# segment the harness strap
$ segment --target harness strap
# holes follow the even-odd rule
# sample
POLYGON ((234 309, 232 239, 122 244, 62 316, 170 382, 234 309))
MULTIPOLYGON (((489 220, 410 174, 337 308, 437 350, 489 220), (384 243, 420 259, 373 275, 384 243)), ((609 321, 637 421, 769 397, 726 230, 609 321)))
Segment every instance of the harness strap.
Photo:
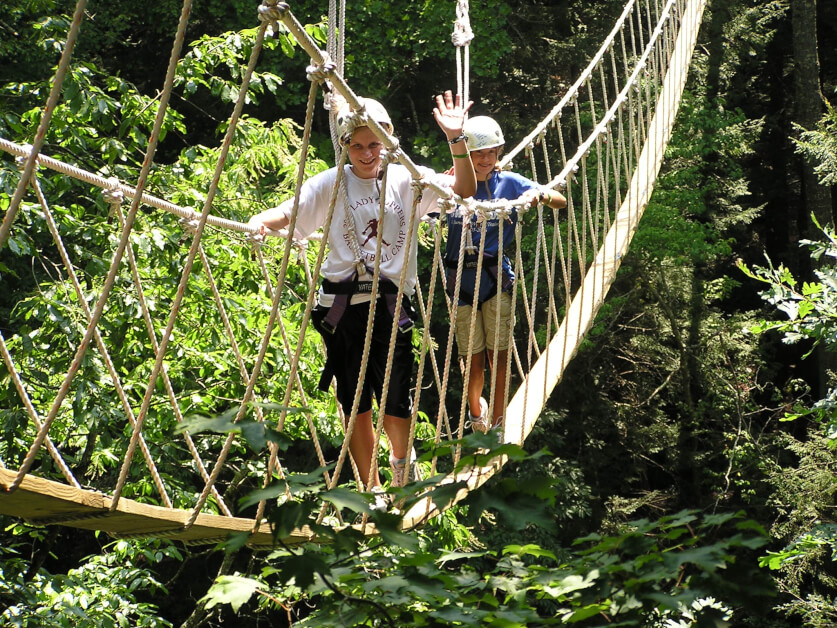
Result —
POLYGON ((355 272, 349 279, 336 283, 324 279, 323 286, 324 292, 328 292, 325 285, 326 281, 333 286, 341 286, 346 289, 335 293, 336 295, 330 308, 322 322, 322 327, 329 333, 334 334, 339 323, 350 301, 353 292, 352 288, 357 285, 357 275, 355 272))
MULTIPOLYGON (((466 254, 463 259, 463 269, 470 270, 474 270, 478 267, 479 261, 478 255, 468 255, 466 254)), ((484 269, 488 269, 492 267, 496 269, 498 261, 496 257, 492 256, 484 256, 482 266, 484 269)), ((458 266, 458 260, 452 260, 445 258, 444 263, 445 267, 451 269, 456 269, 458 266)))
MULTIPOLYGON (((373 281, 358 281, 356 272, 349 278, 339 282, 333 282, 323 278, 322 287, 324 293, 335 295, 334 301, 322 323, 322 327, 330 333, 334 333, 354 294, 371 294, 373 281)), ((397 303, 398 286, 388 279, 383 278, 379 279, 379 292, 383 295, 390 315, 398 320, 399 332, 405 333, 411 330, 414 324, 402 302, 400 309, 396 316, 395 308, 397 303)))
MULTIPOLYGON (((372 290, 372 281, 359 281, 355 278, 346 280, 339 282, 333 282, 327 279, 323 279, 322 284, 323 292, 327 294, 332 294, 339 295, 346 294, 350 295, 359 294, 371 294, 372 290)), ((379 280, 379 293, 384 294, 397 294, 398 290, 398 286, 389 280, 383 278, 379 280)))
MULTIPOLYGON (((482 266, 483 270, 491 281, 491 286, 485 299, 478 301, 477 307, 481 310, 481 305, 492 298, 497 294, 498 282, 503 292, 509 292, 514 284, 508 274, 503 269, 502 280, 498 281, 499 270, 498 257, 484 256, 482 266)), ((450 260, 446 258, 444 264, 448 270, 448 293, 452 298, 454 291, 454 282, 451 278, 455 273, 458 266, 457 260, 450 260)), ((477 255, 465 255, 463 259, 463 270, 477 270, 479 259, 477 255)), ((474 300, 472 291, 464 290, 460 284, 459 299, 472 305, 474 300)))

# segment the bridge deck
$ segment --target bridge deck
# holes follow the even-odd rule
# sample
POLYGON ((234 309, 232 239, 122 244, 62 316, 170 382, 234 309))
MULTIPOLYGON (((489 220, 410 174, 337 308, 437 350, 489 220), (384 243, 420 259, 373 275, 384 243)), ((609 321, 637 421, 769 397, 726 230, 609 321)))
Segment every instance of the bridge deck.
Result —
MULTIPOLYGON (((61 483, 29 475, 25 477, 20 487, 13 494, 5 490, 14 480, 16 472, 0 468, 0 514, 16 517, 36 525, 55 524, 89 530, 100 530, 119 538, 132 537, 163 537, 182 541, 189 544, 209 544, 224 540, 231 533, 253 532, 247 542, 250 547, 273 546, 273 539, 270 527, 263 523, 254 532, 252 519, 206 514, 199 514, 194 524, 186 530, 184 526, 191 512, 144 504, 121 497, 114 511, 110 510, 113 501, 110 496, 93 490, 78 489, 61 483)), ((291 545, 304 543, 312 540, 312 533, 303 529, 283 541, 291 545)))

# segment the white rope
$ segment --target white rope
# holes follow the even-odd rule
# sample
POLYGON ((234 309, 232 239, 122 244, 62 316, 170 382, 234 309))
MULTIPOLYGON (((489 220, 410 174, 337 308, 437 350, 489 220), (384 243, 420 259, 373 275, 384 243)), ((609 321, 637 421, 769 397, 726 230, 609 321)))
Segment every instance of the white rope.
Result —
MULTIPOLYGON (((641 5, 631 0, 596 58, 548 117, 522 143, 535 178, 544 173, 549 187, 566 190, 568 209, 549 214, 537 209, 534 259, 520 259, 520 229, 514 265, 520 291, 528 339, 525 365, 511 340, 504 386, 494 371, 489 385, 492 401, 501 387, 510 395, 510 361, 514 358, 525 379, 508 404, 505 421, 516 420, 514 433, 507 431, 504 438, 522 441, 542 408, 567 359, 577 348, 588 322, 580 316, 559 323, 557 309, 600 298, 613 277, 596 266, 590 269, 585 262, 591 246, 610 264, 617 264, 639 214, 634 209, 624 221, 619 208, 628 203, 646 203, 654 178, 648 175, 650 149, 642 148, 641 137, 658 138, 661 132, 647 127, 676 106, 663 82, 668 80, 668 55, 672 49, 682 56, 680 39, 673 31, 687 15, 695 32, 704 0, 691 0, 682 11, 683 0, 641 5), (631 176, 640 182, 643 199, 623 183, 631 176), (536 163, 533 145, 541 145, 543 166, 536 163), (564 165, 554 175, 551 159, 564 165), (551 146, 551 136, 557 134, 557 149, 551 146)), ((139 203, 148 203, 143 190, 155 145, 151 142, 136 191, 103 179, 92 183, 121 191, 133 199, 100 299, 90 313, 87 331, 48 414, 38 429, 37 447, 33 445, 18 474, 17 485, 29 469, 40 442, 49 444, 48 432, 90 340, 98 340, 98 321, 124 253, 131 260, 129 240, 139 203)), ((141 427, 158 376, 166 378, 163 360, 191 266, 197 255, 209 268, 200 243, 203 227, 216 224, 209 211, 232 136, 227 134, 209 195, 201 213, 184 210, 196 228, 187 262, 156 356, 155 364, 132 437, 132 446, 142 446, 141 427)), ((435 424, 435 442, 452 431, 445 407, 454 338, 450 332, 445 363, 440 374, 433 354, 424 354, 433 343, 428 330, 439 255, 436 251, 427 300, 417 294, 418 308, 425 323, 409 445, 414 442, 424 366, 429 358, 441 401, 435 424)), ((322 54, 306 36, 285 6, 269 0, 259 10, 266 24, 281 18, 311 56, 310 78, 322 86, 327 80, 335 92, 354 105, 360 104, 327 52, 322 54)), ((294 244, 289 238, 283 245, 282 263, 274 286, 258 247, 255 256, 272 294, 272 309, 250 376, 236 350, 242 380, 249 380, 235 420, 242 418, 258 382, 285 289, 286 273, 294 244)), ((464 209, 461 252, 468 243, 466 226, 474 215, 480 225, 518 210, 521 220, 528 208, 519 199, 485 202, 458 199, 448 190, 420 181, 416 184, 430 187, 442 197, 442 204, 461 202, 464 209)), ((308 284, 307 299, 290 295, 307 303, 285 393, 285 407, 292 400, 294 391, 305 398, 295 371, 303 346, 303 340, 325 246, 321 244, 313 270, 302 256, 308 284)), ((40 155, 35 150, 0 140, 0 147, 90 182, 90 175, 40 155)), ((233 439, 229 436, 186 526, 192 525, 214 485, 233 439)), ((374 119, 367 124, 379 136, 391 155, 419 179, 418 170, 374 119)), ((346 437, 330 486, 337 481, 357 411, 357 399, 351 416, 346 421, 346 437)), ((223 312, 223 296, 210 278, 212 292, 232 342, 236 342, 223 312)), ((254 228, 233 221, 217 223, 217 227, 252 234, 254 228)), ((296 192, 298 198, 310 130, 309 112, 296 192)), ((284 474, 275 448, 267 464, 267 481, 274 471, 284 474)), ((453 320, 458 302, 460 275, 449 289, 454 295, 448 306, 453 320)), ((491 472, 476 471, 468 475, 468 487, 480 485, 491 472)), ((116 495, 117 501, 133 452, 125 456, 116 495)), ((278 323, 286 355, 292 354, 283 322, 278 323)), ((154 198, 157 207, 172 212, 172 205, 154 198)), ((438 509, 421 504, 422 518, 438 509)), ((11 351, 3 350, 6 364, 14 364, 11 351)), ((296 207, 287 232, 294 233, 296 207)), ((316 432, 311 415, 307 415, 310 432, 316 432)), ((504 158, 504 166, 510 164, 514 150, 504 158)), ((655 145, 657 168, 662 151, 655 145)), ((280 430, 284 425, 286 411, 281 411, 280 430)), ((456 8, 467 14, 467 2, 456 8)), ((674 70, 684 74, 689 63, 674 70)), ((458 432, 462 435, 463 404, 458 432)), ((234 128, 238 108, 229 127, 234 128)), ((438 274, 445 289, 444 272, 438 274)), ((38 414, 31 404, 30 417, 38 414)), ((436 248, 442 239, 435 233, 436 248)))
POLYGON ((469 100, 469 52, 470 44, 474 37, 470 24, 469 13, 469 0, 457 0, 456 7, 456 15, 451 40, 455 47, 456 61, 457 91, 464 106, 469 100))
POLYGON ((185 34, 185 27, 191 8, 191 0, 184 0, 181 18, 171 56, 168 70, 163 90, 161 94, 157 113, 150 137, 148 146, 139 177, 137 187, 137 195, 134 199, 118 244, 101 294, 93 311, 90 322, 73 358, 70 368, 61 385, 52 406, 17 475, 11 486, 12 491, 20 484, 34 462, 36 453, 42 445, 48 431, 69 391, 72 380, 78 371, 102 314, 108 297, 113 287, 116 275, 138 210, 139 200, 148 177, 162 128, 165 115, 174 82, 174 73, 185 34))
POLYGON ((34 173, 37 156, 45 140, 47 130, 61 94, 62 85, 68 70, 74 48, 85 12, 87 0, 78 0, 68 34, 46 105, 33 141, 33 145, 25 163, 21 177, 12 199, 0 227, 0 250, 4 246, 10 235, 12 224, 17 214, 22 199, 30 179, 34 173))

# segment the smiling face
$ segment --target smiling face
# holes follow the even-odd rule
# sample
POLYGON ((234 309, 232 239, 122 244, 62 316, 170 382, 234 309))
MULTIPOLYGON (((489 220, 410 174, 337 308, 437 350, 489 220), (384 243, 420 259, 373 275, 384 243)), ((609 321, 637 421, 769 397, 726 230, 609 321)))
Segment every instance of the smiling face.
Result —
POLYGON ((477 181, 486 181, 496 166, 499 155, 499 147, 495 147, 475 151, 471 151, 470 155, 473 163, 477 181))
POLYGON ((364 179, 376 178, 381 162, 380 152, 383 148, 383 144, 368 126, 355 129, 348 147, 348 157, 355 175, 364 179))

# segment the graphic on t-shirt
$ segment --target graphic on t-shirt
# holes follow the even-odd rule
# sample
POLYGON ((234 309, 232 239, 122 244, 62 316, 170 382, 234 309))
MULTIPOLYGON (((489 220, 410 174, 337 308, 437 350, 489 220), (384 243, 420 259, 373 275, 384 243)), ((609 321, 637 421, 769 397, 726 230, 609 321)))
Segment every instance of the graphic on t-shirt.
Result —
MULTIPOLYGON (((360 233, 365 234, 369 231, 369 234, 366 239, 361 246, 365 246, 372 238, 378 237, 378 222, 379 222, 377 218, 373 218, 368 221, 365 229, 360 233)), ((382 238, 382 244, 386 246, 390 246, 388 242, 382 238)))

